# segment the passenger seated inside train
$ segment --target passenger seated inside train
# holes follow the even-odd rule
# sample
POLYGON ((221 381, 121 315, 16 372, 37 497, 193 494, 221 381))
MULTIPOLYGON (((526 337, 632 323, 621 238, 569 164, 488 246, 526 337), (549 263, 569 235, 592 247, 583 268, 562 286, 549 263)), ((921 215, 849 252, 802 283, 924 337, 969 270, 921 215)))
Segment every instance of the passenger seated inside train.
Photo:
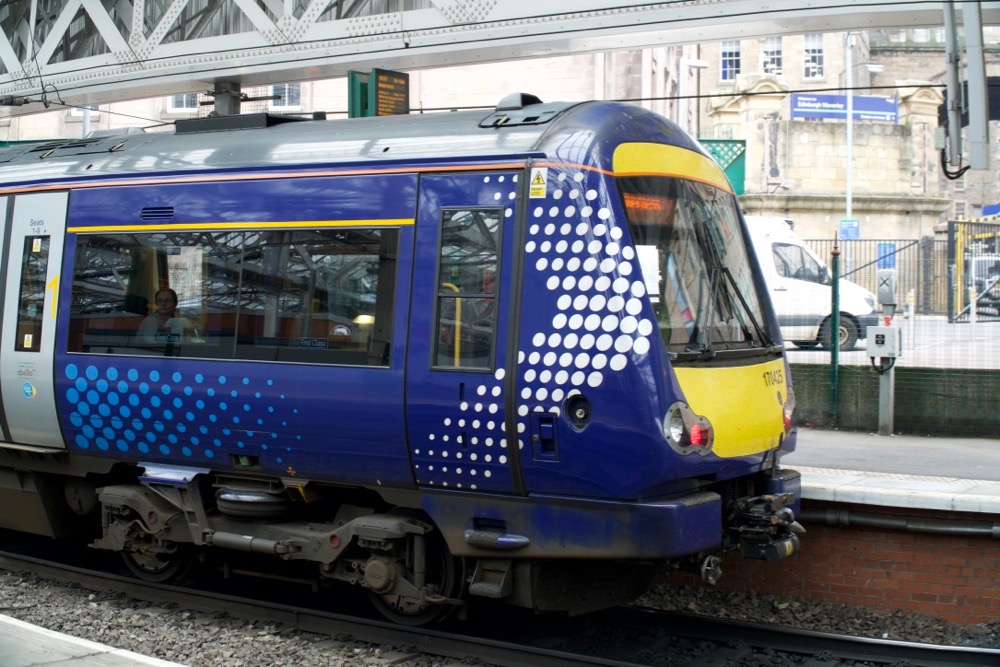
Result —
POLYGON ((181 316, 177 309, 178 297, 175 291, 169 288, 164 288, 155 293, 155 311, 144 318, 137 331, 137 337, 141 342, 156 343, 180 342, 198 335, 194 324, 188 319, 181 316))

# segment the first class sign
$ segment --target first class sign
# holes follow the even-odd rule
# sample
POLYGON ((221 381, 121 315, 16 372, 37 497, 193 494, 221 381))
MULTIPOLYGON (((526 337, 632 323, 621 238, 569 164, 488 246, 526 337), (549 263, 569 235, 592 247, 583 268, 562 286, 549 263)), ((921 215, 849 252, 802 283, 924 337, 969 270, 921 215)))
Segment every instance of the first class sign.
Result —
MULTIPOLYGON (((847 112, 847 97, 843 95, 833 95, 797 93, 791 95, 791 120, 824 119, 846 120, 847 112)), ((896 123, 898 119, 898 103, 895 97, 854 95, 852 107, 854 121, 864 120, 896 123)))

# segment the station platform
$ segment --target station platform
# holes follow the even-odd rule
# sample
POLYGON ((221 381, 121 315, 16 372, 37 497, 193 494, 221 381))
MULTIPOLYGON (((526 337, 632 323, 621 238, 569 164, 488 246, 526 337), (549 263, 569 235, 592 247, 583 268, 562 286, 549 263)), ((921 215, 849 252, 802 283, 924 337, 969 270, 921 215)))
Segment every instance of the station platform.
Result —
POLYGON ((37 627, 10 617, 0 614, 0 667, 179 667, 178 663, 170 662, 119 649, 115 649, 93 642, 37 627))
POLYGON ((803 498, 856 504, 1000 514, 1000 440, 983 438, 928 437, 825 430, 799 427, 796 451, 783 457, 780 465, 798 470, 802 475, 803 498))

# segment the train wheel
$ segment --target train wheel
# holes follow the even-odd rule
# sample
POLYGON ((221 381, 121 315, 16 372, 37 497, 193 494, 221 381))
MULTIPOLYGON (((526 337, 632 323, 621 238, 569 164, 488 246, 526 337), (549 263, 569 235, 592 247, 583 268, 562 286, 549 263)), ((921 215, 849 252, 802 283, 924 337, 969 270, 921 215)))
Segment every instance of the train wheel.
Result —
MULTIPOLYGON (((456 599, 462 596, 465 577, 464 567, 462 561, 452 556, 442 539, 432 533, 425 538, 426 550, 426 567, 425 588, 430 596, 443 598, 456 599)), ((384 617, 397 624, 414 627, 432 624, 442 620, 452 613, 458 607, 452 603, 431 602, 397 594, 380 594, 372 591, 369 596, 374 606, 384 617)))
POLYGON ((196 560, 193 549, 188 545, 169 543, 147 537, 146 539, 132 539, 122 554, 123 560, 131 572, 140 579, 151 582, 161 582, 180 578, 191 570, 196 560))

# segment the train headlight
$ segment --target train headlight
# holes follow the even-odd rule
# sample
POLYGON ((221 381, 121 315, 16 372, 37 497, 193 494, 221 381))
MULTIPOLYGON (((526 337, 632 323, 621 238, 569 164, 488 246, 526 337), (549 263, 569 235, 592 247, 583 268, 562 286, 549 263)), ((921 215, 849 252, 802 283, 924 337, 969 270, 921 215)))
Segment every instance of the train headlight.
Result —
POLYGON ((667 415, 665 433, 668 439, 673 443, 678 445, 682 443, 684 432, 684 426, 683 417, 679 410, 673 410, 667 415))
POLYGON ((714 433, 709 420, 694 413, 686 404, 679 402, 670 407, 663 421, 663 430, 665 438, 672 449, 677 452, 684 455, 695 453, 705 455, 711 451, 714 443, 714 433))

